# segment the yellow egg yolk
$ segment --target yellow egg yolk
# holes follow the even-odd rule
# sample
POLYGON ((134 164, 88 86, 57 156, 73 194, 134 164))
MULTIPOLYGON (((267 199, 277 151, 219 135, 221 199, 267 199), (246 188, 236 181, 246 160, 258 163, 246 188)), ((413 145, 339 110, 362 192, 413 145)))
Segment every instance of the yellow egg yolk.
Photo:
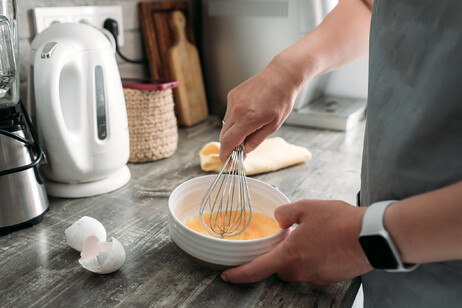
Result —
MULTIPOLYGON (((250 222, 246 229, 241 233, 235 236, 225 239, 234 240, 248 240, 262 238, 276 233, 281 230, 276 220, 272 217, 268 215, 261 213, 257 212, 253 212, 250 222)), ((204 230, 201 224, 199 215, 186 219, 185 224, 186 226, 195 231, 205 235, 212 236, 204 230)), ((208 213, 203 215, 204 222, 208 224, 211 222, 210 213, 208 213)))

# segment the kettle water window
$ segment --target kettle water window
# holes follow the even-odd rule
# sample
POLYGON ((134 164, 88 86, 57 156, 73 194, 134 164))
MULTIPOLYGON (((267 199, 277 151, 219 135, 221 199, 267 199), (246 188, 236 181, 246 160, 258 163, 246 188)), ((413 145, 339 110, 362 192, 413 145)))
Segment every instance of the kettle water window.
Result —
POLYGON ((102 67, 98 65, 95 68, 95 90, 96 100, 97 120, 98 139, 103 140, 107 137, 107 129, 106 106, 106 101, 104 87, 104 79, 102 67))

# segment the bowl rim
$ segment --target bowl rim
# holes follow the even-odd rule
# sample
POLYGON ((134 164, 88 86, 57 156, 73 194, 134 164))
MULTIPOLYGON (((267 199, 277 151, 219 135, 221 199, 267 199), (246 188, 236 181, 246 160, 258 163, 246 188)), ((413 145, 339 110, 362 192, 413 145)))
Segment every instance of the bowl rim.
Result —
MULTIPOLYGON (((259 242, 263 240, 269 240, 273 238, 278 237, 283 233, 288 232, 290 228, 282 229, 275 233, 265 237, 254 239, 244 240, 240 240, 224 239, 205 235, 194 230, 188 227, 176 217, 176 216, 173 212, 171 199, 172 195, 178 194, 178 191, 180 187, 187 184, 187 183, 195 181, 206 178, 216 178, 217 175, 203 175, 185 181, 179 184, 172 192, 169 197, 168 202, 168 207, 169 213, 176 223, 180 225, 182 228, 192 232, 202 238, 207 240, 214 241, 218 243, 227 243, 227 245, 239 245, 243 243, 250 243, 248 244, 259 242)), ((286 199, 287 203, 291 202, 287 196, 275 186, 267 183, 260 180, 248 177, 247 180, 248 180, 262 184, 278 191, 284 199, 286 199)))

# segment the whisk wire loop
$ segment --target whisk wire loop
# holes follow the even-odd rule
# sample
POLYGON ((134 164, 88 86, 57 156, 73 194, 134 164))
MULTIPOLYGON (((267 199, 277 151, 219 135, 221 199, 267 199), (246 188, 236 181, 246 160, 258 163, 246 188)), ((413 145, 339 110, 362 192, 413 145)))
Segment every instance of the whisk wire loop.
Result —
POLYGON ((209 234, 215 237, 223 238, 227 238, 235 236, 241 233, 246 229, 250 222, 252 214, 252 205, 243 163, 244 159, 244 146, 240 145, 233 150, 226 161, 223 167, 205 194, 201 202, 199 213, 201 224, 204 230, 209 234))

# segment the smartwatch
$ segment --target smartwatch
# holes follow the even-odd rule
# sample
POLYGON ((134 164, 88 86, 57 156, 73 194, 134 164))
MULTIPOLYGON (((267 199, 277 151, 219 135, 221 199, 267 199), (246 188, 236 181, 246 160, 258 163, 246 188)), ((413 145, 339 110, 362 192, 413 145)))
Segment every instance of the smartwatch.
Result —
POLYGON ((395 200, 389 200, 387 201, 380 201, 369 206, 364 215, 362 223, 362 228, 359 237, 359 241, 367 258, 366 260, 376 269, 384 270, 394 272, 406 272, 414 270, 417 266, 416 264, 404 264, 401 259, 400 255, 397 248, 388 232, 385 229, 383 225, 383 219, 384 213, 388 206, 398 201, 395 200))

